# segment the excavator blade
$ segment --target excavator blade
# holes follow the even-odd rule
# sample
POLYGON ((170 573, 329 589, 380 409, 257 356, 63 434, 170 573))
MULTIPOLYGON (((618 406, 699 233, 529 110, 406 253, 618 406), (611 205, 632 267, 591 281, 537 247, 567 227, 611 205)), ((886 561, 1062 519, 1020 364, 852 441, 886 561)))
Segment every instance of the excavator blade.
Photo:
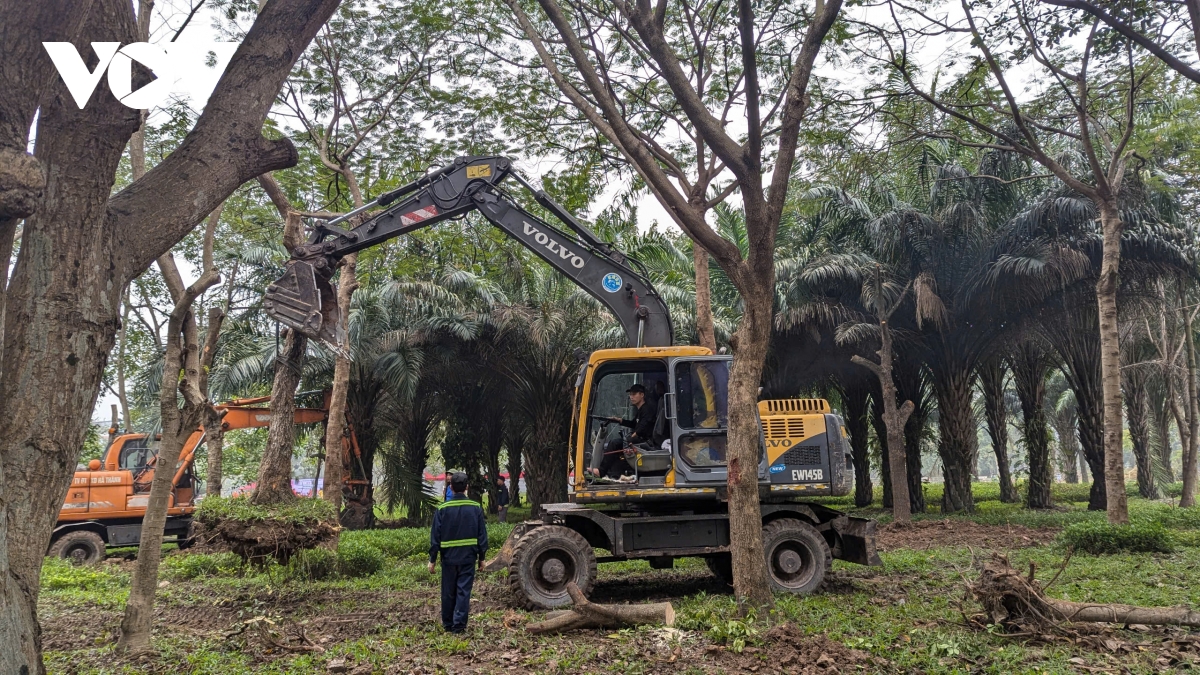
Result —
POLYGON ((321 342, 340 354, 346 353, 344 328, 340 324, 340 315, 336 294, 329 282, 329 275, 319 273, 310 262, 302 260, 291 260, 287 264, 284 276, 269 286, 264 297, 264 308, 269 316, 311 338, 321 342))

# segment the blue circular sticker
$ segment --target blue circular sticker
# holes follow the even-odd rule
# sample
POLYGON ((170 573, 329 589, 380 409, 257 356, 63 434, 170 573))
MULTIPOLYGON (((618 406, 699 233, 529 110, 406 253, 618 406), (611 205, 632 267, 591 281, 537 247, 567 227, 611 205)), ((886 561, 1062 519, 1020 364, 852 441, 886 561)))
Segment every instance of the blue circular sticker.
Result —
POLYGON ((611 293, 619 292, 623 285, 623 280, 621 276, 616 273, 609 273, 602 278, 602 285, 605 290, 611 293))

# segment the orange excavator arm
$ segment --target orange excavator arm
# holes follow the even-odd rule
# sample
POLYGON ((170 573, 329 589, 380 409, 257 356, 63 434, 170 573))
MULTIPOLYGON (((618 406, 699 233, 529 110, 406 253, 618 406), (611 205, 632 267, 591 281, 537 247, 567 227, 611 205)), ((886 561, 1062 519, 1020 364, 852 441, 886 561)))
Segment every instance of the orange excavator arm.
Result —
MULTIPOLYGON (((234 429, 259 428, 270 426, 271 409, 267 407, 257 407, 257 404, 270 401, 270 397, 258 397, 247 399, 239 399, 215 406, 219 411, 223 411, 222 428, 226 431, 234 429)), ((178 483, 194 459, 194 454, 203 438, 203 429, 199 429, 190 436, 181 453, 179 466, 174 477, 174 483, 178 483)), ((299 424, 312 424, 324 422, 327 417, 327 410, 323 408, 296 408, 294 414, 294 423, 299 424)), ((350 432, 353 448, 357 450, 357 444, 351 427, 350 432)), ((344 441, 343 446, 349 449, 344 441)))

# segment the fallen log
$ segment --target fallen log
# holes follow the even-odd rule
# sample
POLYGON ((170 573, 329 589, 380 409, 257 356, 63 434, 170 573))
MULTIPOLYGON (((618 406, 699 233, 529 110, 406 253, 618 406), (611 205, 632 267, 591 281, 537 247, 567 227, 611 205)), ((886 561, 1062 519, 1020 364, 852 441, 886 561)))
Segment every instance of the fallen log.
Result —
POLYGON ((575 583, 571 582, 566 586, 573 603, 573 609, 555 611, 548 614, 545 620, 526 626, 527 633, 541 634, 588 628, 612 628, 642 624, 663 624, 669 627, 674 625, 675 611, 670 602, 642 604, 616 605, 607 605, 590 602, 575 583))
POLYGON ((996 555, 992 562, 985 564, 977 581, 968 587, 995 624, 1045 626, 1065 622, 1104 622, 1126 624, 1200 626, 1200 612, 1183 607, 1145 607, 1111 603, 1085 603, 1054 599, 1046 597, 1041 586, 1033 577, 1032 571, 1027 578, 1010 566, 1006 558, 996 555))

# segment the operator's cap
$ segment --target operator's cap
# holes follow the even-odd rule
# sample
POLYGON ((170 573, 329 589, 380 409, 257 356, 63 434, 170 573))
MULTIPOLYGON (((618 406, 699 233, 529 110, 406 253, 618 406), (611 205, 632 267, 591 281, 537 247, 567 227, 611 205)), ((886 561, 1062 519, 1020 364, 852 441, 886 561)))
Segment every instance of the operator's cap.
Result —
POLYGON ((634 384, 626 390, 626 393, 639 393, 646 394, 646 388, 641 384, 634 384))
POLYGON ((450 482, 452 486, 460 485, 465 486, 468 482, 468 476, 463 472, 456 472, 451 475, 450 482))

